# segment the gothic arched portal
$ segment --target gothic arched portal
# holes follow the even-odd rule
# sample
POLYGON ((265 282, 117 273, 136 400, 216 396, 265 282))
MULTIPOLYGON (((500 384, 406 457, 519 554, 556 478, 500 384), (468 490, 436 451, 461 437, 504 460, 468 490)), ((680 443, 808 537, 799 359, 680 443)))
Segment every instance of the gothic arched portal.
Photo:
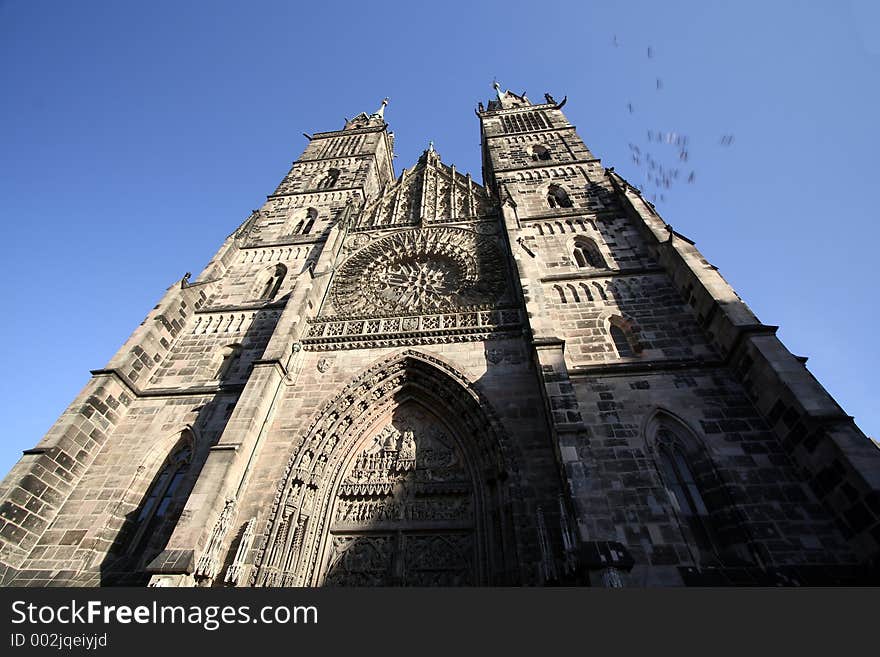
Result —
POLYGON ((509 461, 500 427, 486 404, 466 381, 439 361, 411 351, 369 369, 322 409, 311 425, 301 448, 293 456, 275 502, 254 583, 271 586, 367 585, 450 586, 518 583, 517 541, 511 515, 518 496, 510 490, 509 461))

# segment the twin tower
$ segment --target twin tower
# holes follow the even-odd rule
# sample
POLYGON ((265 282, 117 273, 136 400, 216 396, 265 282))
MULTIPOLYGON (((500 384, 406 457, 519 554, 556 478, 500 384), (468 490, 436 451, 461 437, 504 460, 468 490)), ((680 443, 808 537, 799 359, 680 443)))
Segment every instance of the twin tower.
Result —
POLYGON ((594 157, 551 96, 538 104, 496 86, 496 97, 479 109, 484 183, 444 163, 431 145, 412 167, 395 176, 385 108, 350 119, 340 131, 316 133, 277 188, 224 243, 200 276, 177 281, 35 447, 27 450, 0 486, 0 584, 7 586, 76 586, 569 585, 634 586, 865 583, 876 577, 880 542, 880 452, 775 335, 776 328, 761 323, 689 239, 673 231, 636 189, 594 157))

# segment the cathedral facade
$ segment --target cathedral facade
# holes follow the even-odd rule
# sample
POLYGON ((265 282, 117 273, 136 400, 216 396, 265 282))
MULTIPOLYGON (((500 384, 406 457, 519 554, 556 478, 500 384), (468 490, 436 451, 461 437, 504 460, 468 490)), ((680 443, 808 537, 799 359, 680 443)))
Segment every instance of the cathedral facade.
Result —
POLYGON ((593 156, 551 95, 540 104, 497 87, 495 97, 477 110, 482 142, 483 184, 445 163, 431 144, 414 165, 395 176, 385 106, 347 121, 342 130, 316 133, 273 193, 224 243, 202 273, 175 282, 114 357, 100 369, 41 441, 28 450, 0 485, 0 584, 7 586, 380 586, 575 585, 624 586, 852 584, 876 581, 880 541, 880 452, 775 335, 776 327, 762 324, 688 238, 674 231, 632 185, 593 156))

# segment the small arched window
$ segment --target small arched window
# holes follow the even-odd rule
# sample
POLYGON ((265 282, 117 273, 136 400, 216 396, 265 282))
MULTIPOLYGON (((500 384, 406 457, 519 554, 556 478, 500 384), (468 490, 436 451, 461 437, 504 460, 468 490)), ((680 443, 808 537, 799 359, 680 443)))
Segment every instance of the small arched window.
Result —
POLYGON ((566 191, 561 186, 553 184, 548 188, 547 201, 550 208, 569 208, 573 207, 572 203, 566 191))
POLYGON ((551 160, 551 154, 548 148, 542 145, 534 145, 531 150, 532 154, 532 159, 536 161, 547 161, 551 160))
POLYGON ((147 495, 141 505, 135 520, 136 529, 129 544, 128 552, 133 552, 141 543, 147 535, 151 535, 161 522, 180 508, 180 497, 183 482, 192 460, 193 440, 192 431, 186 430, 182 433, 178 446, 165 463, 153 482, 147 495))
POLYGON ((643 349, 634 335, 628 321, 618 316, 609 319, 608 331, 619 356, 624 358, 638 356, 643 349))
POLYGON ((260 300, 272 300, 277 294, 287 273, 287 267, 280 263, 270 270, 269 269, 268 275, 264 274, 265 279, 262 284, 258 298, 260 300))
POLYGON ((237 369, 242 353, 241 345, 237 344, 234 344, 223 347, 218 356, 219 363, 215 372, 214 379, 220 381, 228 377, 237 369))
POLYGON ((328 189, 332 188, 337 184, 340 174, 340 170, 335 168, 330 168, 325 177, 320 180, 318 184, 318 189, 328 189))
POLYGON ((317 218, 318 214, 317 210, 314 208, 309 208, 307 212, 306 221, 305 225, 302 231, 302 234, 309 234, 311 231, 317 218))
POLYGON ((612 324, 609 330, 616 349, 620 357, 631 357, 635 355, 633 350, 623 330, 619 326, 612 324))
POLYGON ((575 241, 573 253, 576 263, 579 267, 584 268, 589 267, 599 269, 603 269, 607 267, 605 260, 594 241, 588 238, 578 237, 575 241))

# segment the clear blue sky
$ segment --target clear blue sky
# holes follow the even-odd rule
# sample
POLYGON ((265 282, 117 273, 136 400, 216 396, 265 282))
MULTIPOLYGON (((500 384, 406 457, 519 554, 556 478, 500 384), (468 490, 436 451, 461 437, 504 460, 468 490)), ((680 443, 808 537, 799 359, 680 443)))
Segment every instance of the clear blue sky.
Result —
MULTIPOLYGON (((6 368, 0 384, 0 474, 37 442, 89 378, 88 370, 102 367, 171 284, 187 271, 199 272, 225 237, 272 191, 306 143, 301 133, 337 129, 345 117, 376 109, 383 95, 392 98, 385 116, 396 134, 397 170, 413 163, 430 138, 445 161, 480 178, 478 123, 472 108, 492 95, 491 80, 540 100, 544 91, 570 99, 564 110, 597 156, 638 185, 645 174, 630 158, 629 143, 645 146, 647 129, 688 135, 693 184, 676 184, 657 205, 666 220, 693 240, 765 323, 781 325, 780 337, 795 354, 809 356, 809 368, 870 436, 880 434, 875 378, 880 369, 877 345, 878 127, 880 100, 880 2, 832 2, 442 2, 64 2, 0 1, 0 205, 6 247, 0 260, 6 315, 0 326, 0 347, 6 368), (718 141, 729 133, 735 141, 725 148, 718 141)), ((655 160, 675 154, 656 143, 655 160)))

